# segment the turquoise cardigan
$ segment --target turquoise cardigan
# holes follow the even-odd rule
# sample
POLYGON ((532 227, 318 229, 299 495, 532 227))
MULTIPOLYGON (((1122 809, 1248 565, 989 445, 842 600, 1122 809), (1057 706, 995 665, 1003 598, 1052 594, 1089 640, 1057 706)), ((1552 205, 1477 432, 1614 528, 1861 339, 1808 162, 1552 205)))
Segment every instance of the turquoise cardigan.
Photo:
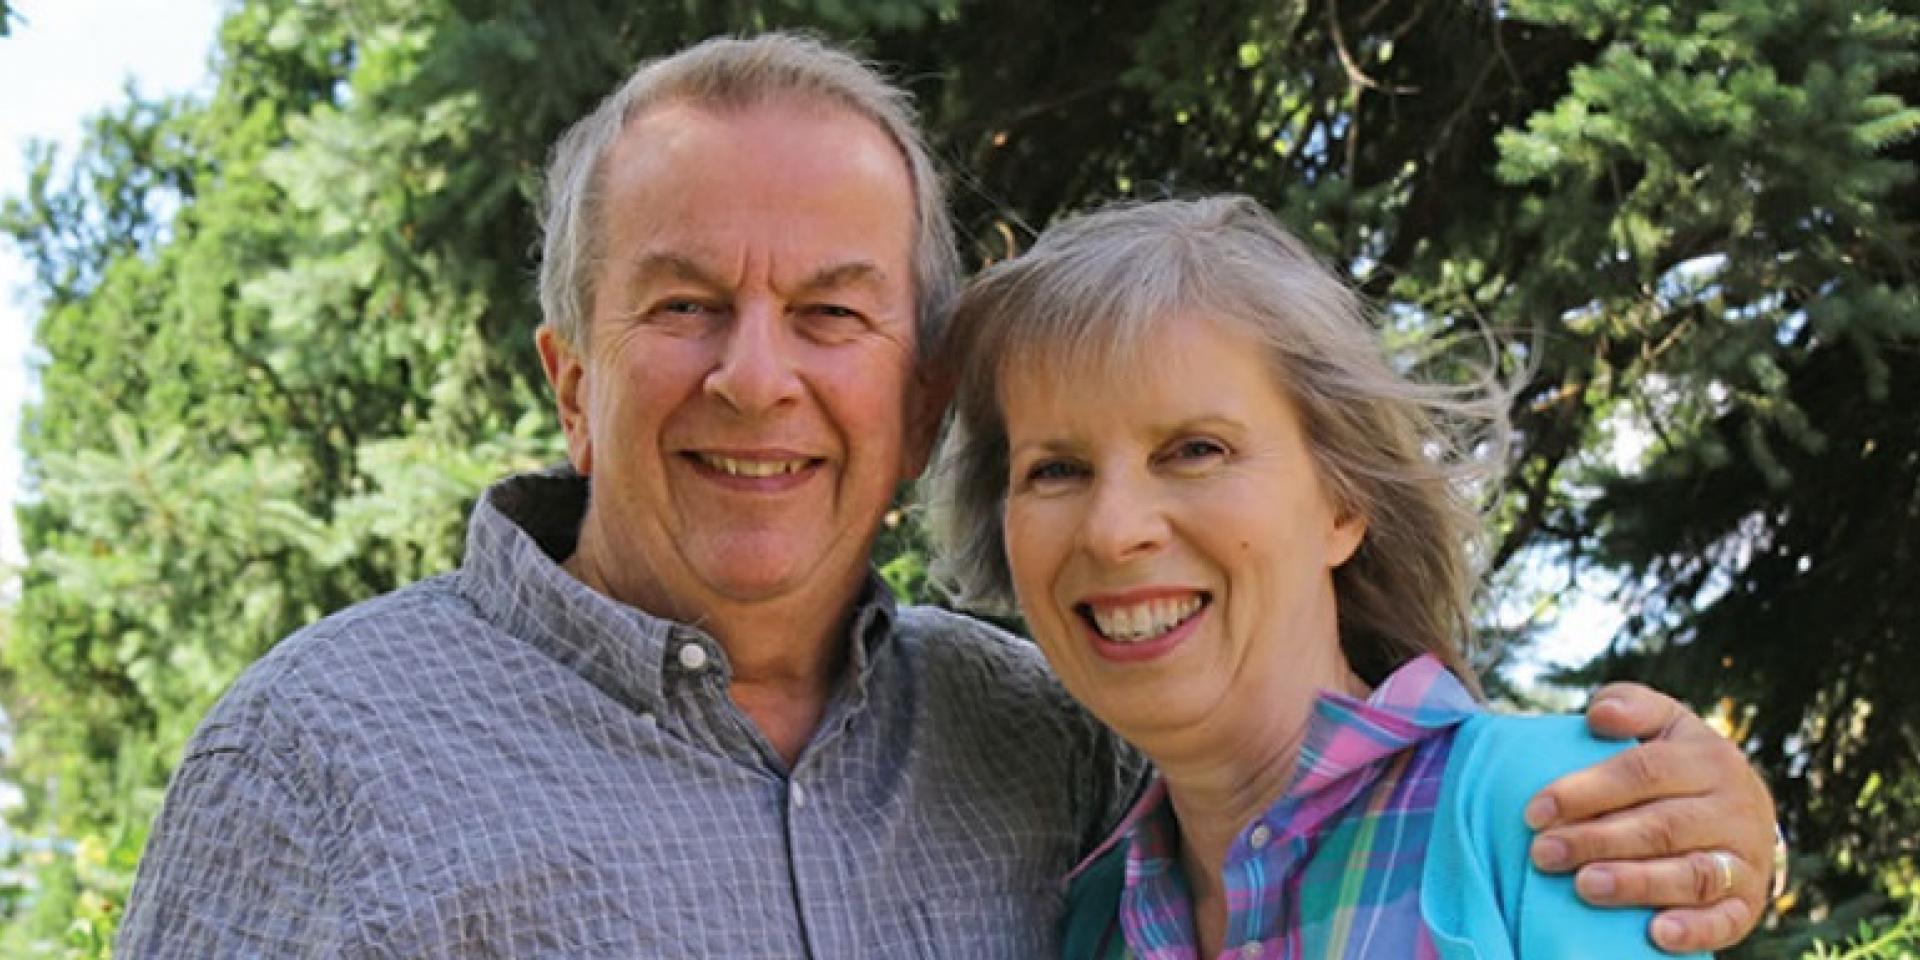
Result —
MULTIPOLYGON (((1521 816, 1526 803, 1539 789, 1562 774, 1590 766, 1625 748, 1626 743, 1596 740, 1577 716, 1523 717, 1476 714, 1456 728, 1422 877, 1420 907, 1442 960, 1549 960, 1665 958, 1646 935, 1652 911, 1638 908, 1594 908, 1577 900, 1571 875, 1548 875, 1533 868, 1527 854, 1532 837, 1521 816)), ((1075 878, 1069 890, 1063 926, 1063 954, 1070 960, 1089 959, 1117 908, 1123 884, 1127 843, 1118 843, 1075 878)))

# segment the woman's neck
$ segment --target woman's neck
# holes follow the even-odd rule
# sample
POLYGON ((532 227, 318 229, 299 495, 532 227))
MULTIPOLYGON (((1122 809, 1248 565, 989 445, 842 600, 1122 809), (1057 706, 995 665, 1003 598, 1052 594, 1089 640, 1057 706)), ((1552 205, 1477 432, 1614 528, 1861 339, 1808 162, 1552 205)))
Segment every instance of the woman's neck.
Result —
POLYGON ((1137 744, 1159 769, 1180 827, 1180 861, 1193 897, 1196 929, 1205 958, 1218 955, 1226 924, 1223 870, 1232 841, 1251 823, 1279 801, 1292 780, 1317 695, 1324 690, 1365 697, 1369 689, 1338 654, 1318 669, 1286 671, 1265 695, 1239 695, 1196 729, 1169 732, 1137 744))

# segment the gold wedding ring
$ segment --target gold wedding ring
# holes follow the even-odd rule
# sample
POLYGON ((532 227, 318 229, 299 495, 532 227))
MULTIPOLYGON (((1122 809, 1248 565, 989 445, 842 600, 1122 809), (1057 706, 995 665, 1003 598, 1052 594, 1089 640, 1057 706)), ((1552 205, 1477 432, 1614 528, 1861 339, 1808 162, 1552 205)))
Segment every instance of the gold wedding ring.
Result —
POLYGON ((1719 881, 1719 893, 1724 894, 1730 892, 1734 886, 1734 856, 1726 850, 1715 850, 1709 854, 1715 865, 1719 881))

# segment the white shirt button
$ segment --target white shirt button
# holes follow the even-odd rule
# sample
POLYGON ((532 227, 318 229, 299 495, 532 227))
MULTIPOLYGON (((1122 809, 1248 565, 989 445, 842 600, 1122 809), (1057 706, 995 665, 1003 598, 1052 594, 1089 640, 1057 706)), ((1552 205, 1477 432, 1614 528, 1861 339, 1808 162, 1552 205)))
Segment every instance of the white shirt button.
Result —
POLYGON ((793 782, 790 786, 790 801, 793 806, 797 808, 802 808, 806 806, 807 802, 807 797, 805 792, 801 785, 793 782))
POLYGON ((688 671, 699 671, 706 666, 708 659, 707 653, 703 647, 693 641, 680 646, 677 654, 680 665, 688 671))
POLYGON ((1272 831, 1265 823, 1255 825, 1249 836, 1249 845, 1256 850, 1264 849, 1272 839, 1272 831))
POLYGON ((1263 949, 1262 944, 1257 941, 1248 941, 1241 946, 1239 950, 1240 955, 1247 960, 1257 960, 1262 955, 1263 949))

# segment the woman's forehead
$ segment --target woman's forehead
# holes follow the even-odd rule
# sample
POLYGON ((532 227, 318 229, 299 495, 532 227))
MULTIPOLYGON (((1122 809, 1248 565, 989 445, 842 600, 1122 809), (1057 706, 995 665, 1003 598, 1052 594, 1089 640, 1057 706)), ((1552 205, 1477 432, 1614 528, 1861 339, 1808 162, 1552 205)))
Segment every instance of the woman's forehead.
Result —
POLYGON ((1163 362, 1185 342, 1204 337, 1225 337, 1244 340, 1249 349, 1264 349, 1257 326, 1223 312, 1202 307, 1091 316, 1076 324, 1036 324, 1013 328, 999 347, 994 369, 996 380, 1033 376, 1080 382, 1108 378, 1128 379, 1163 362))
POLYGON ((1183 312, 1155 317, 1144 323, 1120 326, 1107 338, 1053 338, 1009 345, 1002 353, 993 384, 993 401, 1003 417, 1021 412, 1009 407, 1015 401, 1080 408, 1087 403, 1109 403, 1160 383, 1220 384, 1229 371, 1220 368, 1224 363, 1245 371, 1242 361, 1250 361, 1258 368, 1260 380, 1290 404, 1294 401, 1259 327, 1216 314, 1183 312))

